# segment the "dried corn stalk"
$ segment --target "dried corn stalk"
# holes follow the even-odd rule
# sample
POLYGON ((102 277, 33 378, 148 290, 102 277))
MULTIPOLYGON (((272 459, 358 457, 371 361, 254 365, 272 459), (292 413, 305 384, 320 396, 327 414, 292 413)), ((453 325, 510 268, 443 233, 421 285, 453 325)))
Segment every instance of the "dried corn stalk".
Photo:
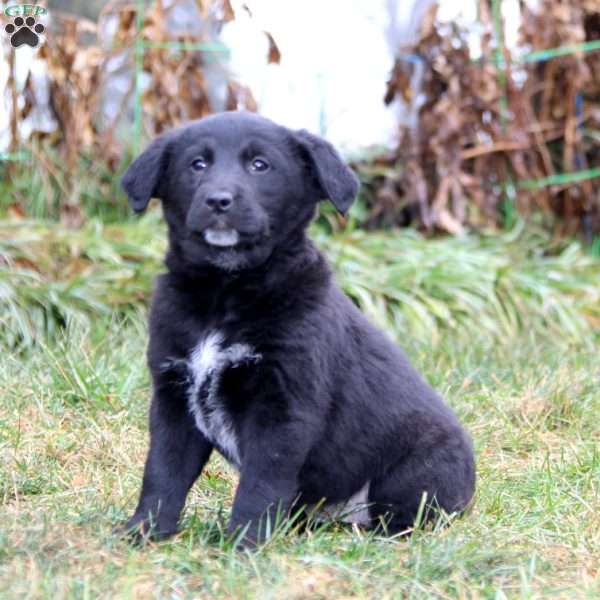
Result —
MULTIPOLYGON (((524 213, 539 207, 563 218, 563 226, 571 230, 578 226, 600 232, 600 179, 532 189, 517 183, 600 165, 598 136, 600 111, 599 76, 600 53, 576 54, 523 67, 513 61, 508 50, 503 53, 504 75, 496 68, 499 49, 496 42, 490 8, 486 0, 480 0, 482 58, 476 62, 471 59, 467 32, 456 25, 440 23, 435 5, 424 20, 418 41, 414 47, 402 48, 388 84, 387 103, 398 95, 406 102, 418 102, 418 127, 401 127, 399 149, 393 161, 403 167, 395 170, 395 180, 391 186, 388 177, 380 178, 375 190, 376 200, 383 194, 389 206, 391 193, 395 194, 396 221, 401 222, 408 214, 417 215, 422 227, 458 233, 466 226, 495 225, 501 220, 509 201, 524 213), (422 69, 420 94, 415 99, 412 84, 416 68, 422 69), (417 56, 421 64, 405 61, 405 55, 417 56), (507 182, 516 182, 515 193, 511 196, 507 182), (596 131, 596 137, 586 137, 586 131, 596 131)), ((600 38, 600 6, 596 0, 541 0, 538 10, 522 9, 521 47, 534 51, 582 42, 600 38)))

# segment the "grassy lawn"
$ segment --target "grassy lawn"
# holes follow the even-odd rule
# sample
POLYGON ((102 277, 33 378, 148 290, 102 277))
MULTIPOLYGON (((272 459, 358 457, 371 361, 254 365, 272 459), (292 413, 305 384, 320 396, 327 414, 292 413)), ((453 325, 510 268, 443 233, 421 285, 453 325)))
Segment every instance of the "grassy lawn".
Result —
MULTIPOLYGON (((99 287, 116 288, 120 280, 134 293, 150 279, 146 271, 135 280, 131 247, 124 250, 122 265, 101 245, 93 246, 95 263, 106 262, 111 273, 121 273, 110 280, 88 269, 72 248, 65 254, 78 263, 68 288, 53 282, 11 289, 16 274, 0 280, 4 324, 12 333, 0 337, 0 598, 520 598, 600 598, 600 379, 597 336, 585 323, 597 323, 597 283, 590 276, 576 286, 578 274, 572 250, 542 260, 509 276, 501 289, 496 279, 518 260, 504 257, 504 249, 484 250, 491 242, 451 242, 478 283, 494 278, 489 289, 499 290, 498 300, 484 289, 472 294, 463 271, 443 269, 434 257, 447 256, 453 247, 424 242, 418 249, 408 236, 404 241, 405 254, 386 258, 390 268, 377 271, 384 259, 370 263, 361 253, 374 256, 378 237, 350 245, 342 238, 328 249, 345 287, 374 319, 385 324, 434 386, 448 399, 474 436, 478 462, 478 489, 473 512, 448 527, 418 531, 410 538, 386 539, 329 524, 307 534, 279 534, 256 553, 238 553, 221 536, 231 502, 237 475, 216 456, 190 494, 180 533, 174 540, 137 549, 111 535, 112 528, 134 510, 147 442, 146 413, 150 385, 145 367, 146 328, 143 304, 129 307, 126 313, 104 308, 122 300, 105 297, 99 287), (66 331, 54 328, 43 337, 38 330, 54 313, 39 315, 29 324, 22 319, 40 299, 42 293, 59 307, 63 297, 70 301, 75 313, 66 315, 66 331)), ((13 232, 4 252, 35 277, 36 241, 30 238, 19 248, 13 232)), ((142 239, 146 253, 136 264, 154 261, 153 249, 142 239)), ((586 270, 600 267, 586 261, 586 270)))

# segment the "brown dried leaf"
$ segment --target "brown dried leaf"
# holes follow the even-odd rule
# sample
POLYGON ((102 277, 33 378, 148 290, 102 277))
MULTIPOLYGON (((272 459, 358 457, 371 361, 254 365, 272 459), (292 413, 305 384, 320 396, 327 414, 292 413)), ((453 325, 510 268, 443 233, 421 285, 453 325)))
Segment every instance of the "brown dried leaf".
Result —
POLYGON ((268 56, 268 64, 279 64, 281 59, 281 53, 274 39, 270 33, 266 31, 263 32, 267 37, 269 43, 268 56))

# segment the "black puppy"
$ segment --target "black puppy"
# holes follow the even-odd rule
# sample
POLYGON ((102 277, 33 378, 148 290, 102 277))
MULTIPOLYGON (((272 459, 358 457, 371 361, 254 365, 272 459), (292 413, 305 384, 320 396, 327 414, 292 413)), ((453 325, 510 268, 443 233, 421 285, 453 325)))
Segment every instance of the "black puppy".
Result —
POLYGON ((187 493, 215 448, 241 472, 229 526, 230 531, 245 530, 245 543, 263 540, 276 515, 319 504, 331 515, 369 526, 384 521, 390 533, 410 528, 419 512, 429 518, 440 508, 449 513, 464 510, 473 495, 475 474, 471 441, 452 412, 411 366, 402 351, 368 321, 334 283, 328 264, 305 235, 318 201, 329 198, 341 213, 348 209, 358 191, 358 181, 329 143, 305 131, 293 132, 262 117, 245 113, 222 113, 159 136, 131 166, 122 181, 134 211, 144 211, 151 197, 161 198, 169 231, 168 272, 158 278, 151 313, 148 357, 154 392, 150 410, 150 445, 138 507, 126 528, 162 536, 174 533, 187 493))

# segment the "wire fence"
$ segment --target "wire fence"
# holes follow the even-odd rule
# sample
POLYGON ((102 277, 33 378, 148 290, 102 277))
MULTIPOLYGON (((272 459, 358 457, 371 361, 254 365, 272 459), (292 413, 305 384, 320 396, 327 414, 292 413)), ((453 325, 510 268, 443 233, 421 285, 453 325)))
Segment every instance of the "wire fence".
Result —
MULTIPOLYGON (((208 55, 225 54, 229 51, 226 46, 220 43, 187 43, 175 41, 155 42, 144 40, 141 35, 146 13, 146 1, 136 0, 136 34, 134 46, 134 70, 135 84, 133 106, 133 118, 131 142, 134 151, 139 151, 143 143, 143 107, 142 98, 144 90, 143 80, 144 70, 144 54, 151 49, 164 49, 176 52, 193 51, 202 52, 208 55)), ((507 92, 507 68, 509 67, 504 46, 504 23, 502 15, 502 0, 492 0, 492 8, 496 49, 494 60, 500 83, 504 93, 502 100, 502 120, 510 119, 509 99, 507 92)), ((537 179, 504 182, 507 199, 516 188, 530 190, 557 185, 568 185, 600 177, 600 166, 568 172, 559 173, 537 179)), ((548 61, 569 55, 600 51, 600 39, 587 42, 533 51, 521 56, 510 57, 510 62, 518 64, 529 64, 548 61)), ((0 161, 26 161, 30 159, 30 153, 25 149, 15 151, 0 153, 0 161)), ((579 113, 582 109, 583 100, 580 94, 576 99, 579 113)), ((406 56, 402 60, 417 61, 420 57, 406 56)), ((14 48, 10 59, 14 60, 14 48)))
MULTIPOLYGON (((135 22, 136 26, 136 33, 134 45, 134 78, 133 119, 131 141, 131 147, 134 152, 139 152, 144 141, 143 122, 143 104, 142 99, 144 91, 143 77, 144 73, 144 56, 147 51, 155 49, 168 50, 174 52, 199 52, 207 54, 208 56, 217 54, 226 55, 230 52, 225 44, 212 42, 189 42, 169 41, 155 42, 143 39, 142 30, 146 16, 147 4, 146 0, 135 0, 136 12, 135 22)), ((31 160, 31 153, 25 148, 14 151, 0 152, 0 162, 19 162, 31 160)), ((15 54, 17 50, 12 48, 9 56, 10 68, 14 73, 15 65, 15 54)))
MULTIPOLYGON (((509 111, 509 101, 507 93, 507 69, 509 65, 505 57, 504 38, 505 40, 504 23, 502 15, 502 0, 492 0, 492 11, 494 23, 494 32, 496 45, 495 64, 504 93, 501 103, 503 110, 502 118, 507 120, 509 111)), ((600 177, 600 166, 595 168, 583 169, 565 173, 554 174, 549 176, 536 179, 522 180, 515 183, 511 181, 504 182, 505 189, 517 187, 523 189, 532 190, 555 185, 566 185, 594 179, 600 177)), ((511 57, 512 62, 519 64, 530 64, 549 61, 558 58, 576 54, 600 51, 600 39, 577 44, 573 44, 529 52, 521 56, 511 57)), ((581 113, 583 101, 581 94, 576 96, 577 113, 581 113)), ((511 193, 506 193, 508 199, 511 193)))
POLYGON ((229 51, 226 46, 222 44, 208 43, 184 43, 173 41, 159 43, 144 41, 141 36, 141 32, 144 22, 146 6, 144 0, 136 0, 136 30, 135 53, 135 86, 134 109, 133 140, 133 148, 135 152, 139 151, 143 142, 142 137, 142 120, 143 112, 142 99, 143 87, 142 82, 144 53, 150 49, 166 49, 178 52, 183 51, 197 51, 207 53, 220 53, 225 54, 229 51))

